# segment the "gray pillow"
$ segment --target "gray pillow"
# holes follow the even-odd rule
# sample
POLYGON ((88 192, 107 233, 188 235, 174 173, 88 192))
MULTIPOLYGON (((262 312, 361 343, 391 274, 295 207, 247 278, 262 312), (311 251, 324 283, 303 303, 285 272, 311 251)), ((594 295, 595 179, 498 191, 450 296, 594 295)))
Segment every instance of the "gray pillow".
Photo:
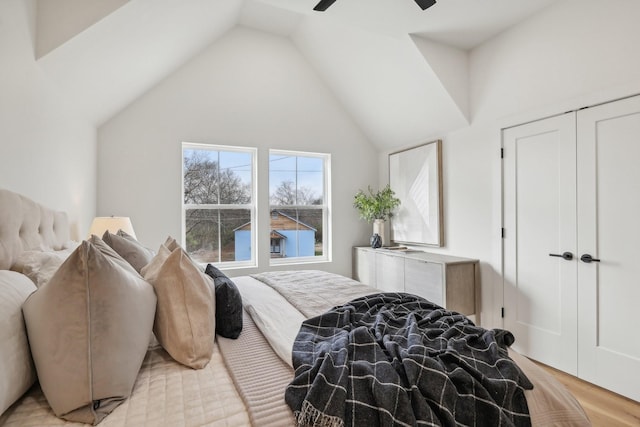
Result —
POLYGON ((117 234, 112 234, 107 230, 102 237, 102 240, 118 253, 121 257, 131 264, 138 273, 140 273, 141 269, 149 263, 153 257, 153 252, 142 245, 132 236, 121 230, 118 230, 117 234))
POLYGON ((93 236, 90 241, 83 242, 60 267, 47 284, 31 294, 22 307, 31 350, 42 390, 55 414, 67 420, 96 425, 130 395, 148 346, 156 307, 156 298, 153 288, 125 261, 99 238, 93 236))

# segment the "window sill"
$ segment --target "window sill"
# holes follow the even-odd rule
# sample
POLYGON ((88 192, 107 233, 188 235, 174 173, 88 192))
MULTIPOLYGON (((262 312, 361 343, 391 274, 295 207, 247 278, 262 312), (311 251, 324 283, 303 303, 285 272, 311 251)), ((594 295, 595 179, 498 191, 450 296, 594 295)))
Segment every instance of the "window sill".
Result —
POLYGON ((331 262, 329 258, 325 257, 292 257, 290 258, 271 258, 268 266, 296 265, 311 264, 318 264, 327 263, 331 262))

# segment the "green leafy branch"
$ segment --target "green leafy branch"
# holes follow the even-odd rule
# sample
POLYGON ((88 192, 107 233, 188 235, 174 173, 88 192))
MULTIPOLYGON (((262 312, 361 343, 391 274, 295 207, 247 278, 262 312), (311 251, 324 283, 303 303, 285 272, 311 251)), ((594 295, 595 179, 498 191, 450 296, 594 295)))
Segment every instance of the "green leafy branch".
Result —
POLYGON ((374 193, 370 186, 368 188, 368 194, 361 190, 357 192, 354 198, 354 207, 358 209, 361 218, 369 222, 379 219, 386 220, 393 216, 393 211, 399 206, 401 201, 395 197, 395 193, 388 184, 385 188, 374 193))

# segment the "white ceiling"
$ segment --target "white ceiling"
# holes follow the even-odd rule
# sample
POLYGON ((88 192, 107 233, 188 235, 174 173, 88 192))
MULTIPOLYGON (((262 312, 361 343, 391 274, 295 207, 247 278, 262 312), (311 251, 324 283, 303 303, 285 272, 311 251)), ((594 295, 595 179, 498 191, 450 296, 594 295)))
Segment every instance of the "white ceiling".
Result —
POLYGON ((558 0, 438 0, 436 4, 425 11, 421 10, 413 0, 338 0, 324 12, 316 12, 312 10, 319 0, 260 0, 263 3, 304 15, 320 15, 349 27, 355 26, 374 33, 398 36, 409 34, 417 34, 447 44, 464 49, 470 49, 523 20, 558 0))
MULTIPOLYGON (((369 139, 381 150, 420 142, 466 125, 469 120, 467 92, 468 78, 468 51, 490 38, 559 0, 441 0, 424 12, 411 0, 338 0, 325 12, 313 12, 316 0, 129 0, 86 28, 78 25, 78 34, 69 38, 69 23, 52 14, 44 2, 74 3, 68 9, 78 10, 78 0, 38 0, 38 29, 46 28, 48 37, 61 39, 59 47, 46 46, 47 53, 38 60, 42 67, 93 123, 99 126, 235 26, 243 25, 289 37, 318 73, 369 139)), ((94 17, 96 10, 92 14, 78 11, 78 15, 94 17)), ((95 2, 84 2, 88 9, 95 2)))

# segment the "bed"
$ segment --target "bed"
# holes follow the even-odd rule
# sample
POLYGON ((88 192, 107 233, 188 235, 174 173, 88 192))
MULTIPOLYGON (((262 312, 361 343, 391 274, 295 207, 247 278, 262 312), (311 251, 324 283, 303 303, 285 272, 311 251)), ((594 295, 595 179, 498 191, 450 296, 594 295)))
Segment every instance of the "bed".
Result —
MULTIPOLYGON (((292 352, 300 343, 301 324, 317 325, 312 322, 333 307, 373 295, 378 291, 344 277, 319 271, 277 272, 232 278, 232 282, 242 297, 242 331, 235 338, 216 336, 209 330, 202 331, 196 344, 204 346, 180 355, 166 344, 166 338, 156 340, 151 333, 162 295, 158 288, 153 296, 142 279, 120 261, 107 257, 99 266, 117 269, 120 280, 130 283, 137 293, 117 300, 123 311, 102 323, 91 317, 90 327, 84 330, 82 351, 71 352, 74 336, 52 329, 50 318, 65 319, 75 316, 72 294, 54 303, 50 301, 60 295, 50 293, 62 275, 60 265, 76 264, 79 269, 103 256, 96 248, 102 243, 70 242, 67 217, 13 192, 0 190, 0 426, 87 425, 77 420, 105 426, 295 426, 294 414, 285 400, 289 385, 299 375, 292 352), (68 384, 85 381, 99 384, 101 380, 118 389, 115 394, 96 397, 100 387, 88 391, 68 384), (85 407, 68 411, 76 421, 70 421, 56 415, 51 407, 62 408, 72 399, 87 399, 85 407), (77 369, 56 368, 68 362, 70 356, 77 369), (204 363, 197 356, 199 351, 209 355, 204 363), (117 325, 122 326, 117 335, 110 335, 117 325), (62 396, 52 396, 52 384, 62 396), (93 376, 87 379, 83 372, 87 369, 93 376), (94 341, 86 346, 87 333, 94 341), (64 337, 52 341, 51 336, 64 337)), ((533 389, 523 391, 532 425, 582 426, 591 424, 581 407, 559 382, 524 357, 509 350, 509 355, 533 385, 533 389)), ((143 275, 157 281, 162 274, 149 261, 143 275)), ((211 318, 216 303, 211 301, 200 311, 211 318)), ((215 315, 218 326, 225 320, 215 315)), ((96 309, 107 306, 102 299, 96 309)), ((182 257, 176 263, 189 262, 182 257)), ((77 321, 69 329, 79 328, 77 321)), ((353 425, 365 425, 359 419, 353 425)), ((83 315, 87 307, 77 311, 83 315)), ((164 261, 171 255, 164 253, 164 261)))

